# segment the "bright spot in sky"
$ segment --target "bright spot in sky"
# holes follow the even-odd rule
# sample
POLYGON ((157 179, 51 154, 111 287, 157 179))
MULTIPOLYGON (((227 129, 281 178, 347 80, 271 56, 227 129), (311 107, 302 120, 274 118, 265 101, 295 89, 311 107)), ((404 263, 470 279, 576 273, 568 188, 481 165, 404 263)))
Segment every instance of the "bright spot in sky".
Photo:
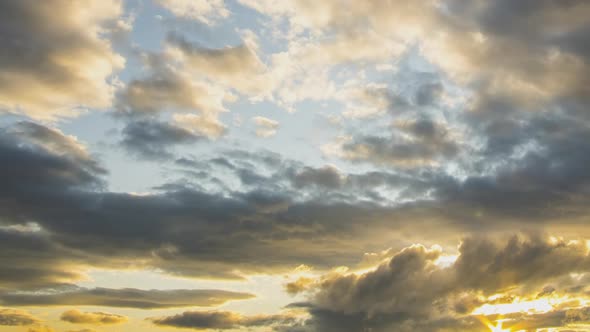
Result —
POLYGON ((491 304, 485 304, 478 308, 473 311, 473 314, 480 315, 491 315, 498 314, 503 315, 507 314, 520 312, 533 313, 545 313, 551 311, 553 308, 552 300, 544 298, 530 301, 516 302, 511 303, 491 304))
POLYGON ((489 324, 488 327, 492 332, 510 332, 510 329, 504 329, 503 327, 503 323, 502 321, 498 321, 496 326, 489 324))

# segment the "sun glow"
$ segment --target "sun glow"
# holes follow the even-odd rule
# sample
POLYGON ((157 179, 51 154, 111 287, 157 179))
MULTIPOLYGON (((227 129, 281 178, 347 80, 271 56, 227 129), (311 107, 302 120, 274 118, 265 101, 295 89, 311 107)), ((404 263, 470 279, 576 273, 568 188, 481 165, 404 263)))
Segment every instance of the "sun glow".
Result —
POLYGON ((487 327, 488 327, 490 331, 495 332, 511 332, 511 330, 503 327, 504 319, 500 319, 496 321, 495 325, 484 316, 480 317, 479 316, 480 321, 487 327))
POLYGON ((480 315, 489 315, 498 314, 502 315, 519 312, 524 313, 545 313, 551 311, 556 303, 561 301, 555 301, 552 299, 543 298, 529 301, 524 301, 520 302, 517 300, 512 303, 490 304, 485 304, 473 311, 473 314, 480 315))
POLYGON ((492 332, 510 332, 510 329, 504 329, 503 327, 503 323, 504 322, 500 321, 496 323, 498 324, 494 326, 494 325, 489 324, 488 327, 492 332))

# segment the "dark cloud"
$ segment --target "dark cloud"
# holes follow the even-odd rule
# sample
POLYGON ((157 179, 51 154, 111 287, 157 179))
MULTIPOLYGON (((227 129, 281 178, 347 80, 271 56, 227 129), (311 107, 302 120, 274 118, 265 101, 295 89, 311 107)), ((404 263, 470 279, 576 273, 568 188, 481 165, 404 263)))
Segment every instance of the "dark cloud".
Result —
POLYGON ((317 169, 308 167, 293 175, 292 181, 295 186, 301 188, 299 187, 311 186, 324 187, 332 189, 336 189, 340 187, 344 181, 343 177, 335 167, 327 166, 322 168, 317 169))
MULTIPOLYGON (((526 239, 514 237, 507 243, 498 243, 488 239, 476 238, 465 239, 460 246, 458 259, 448 267, 442 267, 436 264, 442 253, 439 248, 426 248, 422 246, 414 246, 403 249, 373 271, 360 275, 350 274, 346 275, 330 274, 313 284, 317 291, 311 293, 311 303, 307 304, 312 317, 307 323, 312 331, 336 331, 346 326, 348 331, 363 331, 369 328, 379 331, 397 330, 402 331, 414 331, 481 330, 483 325, 477 324, 474 318, 464 315, 474 309, 466 310, 461 308, 468 294, 485 294, 490 295, 513 291, 520 288, 537 289, 561 276, 590 271, 590 257, 585 243, 542 239, 534 236, 526 239)), ((525 329, 559 327, 567 325, 566 316, 572 318, 571 322, 588 320, 586 310, 571 310, 532 317, 521 321, 525 329), (551 318, 550 322, 540 318, 551 318)), ((475 304, 480 307, 486 301, 475 304)))
MULTIPOLYGON (((79 306, 83 305, 148 309, 199 306, 216 306, 232 300, 241 300, 254 298, 253 294, 216 290, 191 290, 187 289, 167 290, 144 290, 128 288, 122 289, 96 288, 83 288, 70 286, 55 289, 51 292, 1 292, 0 297, 0 303, 4 305, 17 306, 79 306)), ((100 313, 84 313, 76 312, 68 314, 65 320, 76 321, 92 319, 101 321, 100 313)))
POLYGON ((441 184, 437 190, 437 196, 443 203, 452 204, 479 209, 482 213, 493 214, 500 218, 519 218, 523 220, 540 220, 546 217, 569 219, 585 210, 584 203, 588 188, 588 175, 583 166, 588 163, 588 151, 590 147, 587 143, 590 133, 586 124, 570 117, 557 115, 550 117, 540 114, 526 124, 518 125, 507 125, 492 136, 493 142, 488 141, 488 151, 493 157, 512 144, 511 150, 516 148, 509 140, 520 141, 529 146, 516 157, 508 157, 500 162, 500 166, 485 158, 481 165, 480 171, 491 175, 473 175, 462 181, 452 180, 441 184))
POLYGON ((386 164, 400 166, 412 166, 435 163, 440 160, 447 160, 459 154, 459 144, 452 138, 452 132, 442 124, 428 119, 419 119, 408 123, 402 123, 396 126, 391 136, 383 136, 367 135, 354 137, 351 142, 345 142, 342 146, 342 156, 346 159, 354 161, 365 161, 377 164, 386 164))
POLYGON ((99 186, 101 182, 98 177, 107 172, 86 152, 84 146, 72 137, 65 135, 59 131, 29 122, 15 123, 11 128, 5 128, 0 131, 2 155, 2 174, 7 178, 3 189, 6 194, 11 193, 16 196, 19 191, 29 190, 42 191, 54 186, 73 188, 82 186, 89 187, 99 186))
MULTIPOLYGON (((4 203, 1 211, 6 228, 3 232, 7 266, 2 275, 4 284, 19 283, 23 286, 34 281, 51 283, 69 281, 80 276, 81 266, 122 266, 130 259, 163 269, 170 273, 196 276, 239 277, 234 271, 272 271, 278 268, 286 269, 306 263, 330 266, 341 259, 347 260, 347 256, 323 250, 326 245, 343 237, 354 237, 356 229, 373 218, 380 224, 391 211, 367 203, 357 206, 344 203, 314 202, 296 202, 291 190, 281 191, 284 184, 288 189, 290 181, 284 177, 282 185, 269 186, 263 191, 260 187, 275 180, 273 176, 259 183, 252 183, 253 188, 243 192, 231 192, 227 195, 208 192, 186 184, 163 186, 152 194, 143 196, 105 191, 99 186, 103 172, 89 157, 67 154, 62 149, 56 151, 43 147, 57 144, 48 140, 41 146, 24 137, 5 132, 6 139, 2 140, 0 156, 7 157, 0 166, 2 173, 10 175, 0 191, 4 203), (305 248, 294 252, 290 251, 293 242, 306 243, 305 248), (44 255, 33 254, 40 247, 44 255), (32 219, 35 223, 27 226, 32 219)), ((277 165, 276 156, 260 155, 252 159, 261 165, 277 165)), ((57 135, 54 140, 69 140, 67 136, 57 135)), ((243 161, 243 167, 247 166, 250 161, 243 161)), ((267 175, 258 175, 264 180, 267 175)))
MULTIPOLYGON (((158 268, 175 275, 224 278, 239 278, 245 273, 285 271, 303 263, 321 268, 359 263, 359 253, 380 250, 397 238, 403 246, 419 236, 447 244, 453 233, 480 229, 499 230, 505 225, 516 222, 519 227, 528 223, 541 224, 564 216, 559 208, 544 204, 546 210, 537 210, 541 203, 551 202, 561 197, 548 189, 559 187, 584 191, 583 168, 575 168, 574 154, 562 154, 563 164, 551 165, 532 161, 520 166, 539 168, 536 172, 509 167, 505 176, 484 178, 469 177, 464 181, 434 173, 411 171, 404 173, 375 172, 340 175, 340 186, 336 187, 334 172, 327 168, 307 168, 273 154, 230 152, 210 163, 205 158, 202 163, 189 162, 191 167, 208 164, 203 170, 210 173, 218 167, 233 173, 247 185, 242 191, 211 192, 192 185, 190 180, 167 184, 144 196, 106 191, 99 185, 104 172, 91 157, 76 150, 61 147, 73 143, 72 139, 53 131, 56 137, 46 136, 42 144, 22 131, 4 131, 0 154, 5 158, 0 167, 3 174, 9 174, 0 192, 4 203, 1 208, 4 226, 1 233, 6 262, 0 281, 6 286, 32 287, 74 281, 81 276, 85 266, 122 267, 131 259, 142 267, 158 268), (377 189, 396 191, 406 202, 390 205, 386 197, 373 194, 377 189), (341 241, 351 241, 345 250, 340 247, 341 241), (580 171, 578 181, 574 183, 575 171, 580 171), (555 167, 573 167, 559 170, 555 167)), ((439 136, 439 130, 428 123, 412 123, 402 129, 427 141, 439 136)), ((572 218, 584 215, 585 199, 564 201, 571 205, 567 215, 572 218)), ((556 135, 561 140, 570 136, 556 135)))
MULTIPOLYGON (((87 256, 70 251, 56 243, 38 231, 38 225, 32 224, 20 231, 18 227, 6 227, 0 230, 0 245, 3 268, 0 272, 0 288, 5 287, 9 289, 26 288, 34 288, 66 282, 82 278, 82 273, 76 265, 83 265, 85 261, 89 261, 87 256)), ((98 264, 100 259, 93 262, 98 264)))
POLYGON ((147 120, 129 122, 124 128, 122 132, 123 138, 121 142, 122 146, 132 153, 144 159, 159 159, 170 158, 172 155, 169 149, 177 145, 184 145, 197 142, 206 138, 187 129, 171 124, 163 122, 147 120))
POLYGON ((150 319, 154 324, 162 326, 168 326, 182 328, 188 328, 210 330, 220 330, 257 327, 272 327, 278 325, 292 324, 296 321, 296 317, 286 314, 245 316, 237 313, 225 311, 189 311, 177 315, 150 319))

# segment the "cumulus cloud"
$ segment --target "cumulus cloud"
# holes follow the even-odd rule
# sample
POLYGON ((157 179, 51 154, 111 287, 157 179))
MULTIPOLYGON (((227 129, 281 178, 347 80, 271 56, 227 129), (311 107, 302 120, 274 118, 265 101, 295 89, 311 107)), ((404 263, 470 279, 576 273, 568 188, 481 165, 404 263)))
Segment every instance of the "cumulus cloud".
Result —
POLYGON ((11 309, 2 308, 0 311, 0 325, 5 326, 24 326, 36 324, 40 321, 39 320, 26 311, 11 309))
POLYGON ((60 319, 67 322, 77 324, 91 324, 95 325, 110 324, 117 324, 122 323, 127 321, 127 317, 115 314, 100 312, 83 312, 75 309, 66 311, 61 314, 60 319))
MULTIPOLYGON (((449 267, 436 264, 442 254, 440 247, 427 248, 420 245, 414 245, 395 253, 391 259, 369 272, 361 274, 344 274, 332 273, 315 282, 306 281, 306 287, 297 290, 315 289, 310 295, 309 309, 312 316, 309 322, 310 330, 337 331, 345 320, 351 331, 361 331, 371 328, 376 331, 398 330, 403 331, 446 331, 451 329, 482 330, 485 326, 465 327, 478 321, 471 314, 475 308, 494 301, 496 294, 528 295, 534 299, 536 294, 530 294, 531 290, 542 289, 546 283, 554 282, 560 277, 578 273, 586 273, 590 268, 590 257, 584 241, 570 241, 540 238, 535 236, 523 239, 515 236, 506 243, 480 238, 467 238, 460 245, 458 258, 449 267), (473 304, 467 304, 470 297, 473 304)), ((588 320, 585 315, 587 308, 579 310, 575 304, 566 310, 556 307, 549 313, 528 318, 516 317, 511 324, 516 328, 540 328, 565 327, 568 323, 566 316, 572 317, 571 322, 588 320), (556 318, 550 322, 542 317, 556 318)))
POLYGON ((77 115, 78 109, 86 107, 97 108, 105 108, 110 106, 115 88, 111 79, 113 74, 123 67, 125 60, 113 51, 110 41, 105 37, 110 29, 120 18, 123 10, 121 2, 116 0, 102 1, 91 1, 84 4, 60 0, 53 0, 40 3, 33 1, 11 1, 3 3, 0 9, 2 15, 0 29, 3 33, 4 51, 0 59, 0 107, 5 111, 20 113, 39 119, 54 119, 58 117, 77 115), (53 14, 57 12, 62 14, 58 17, 53 14))
POLYGON ((311 286, 315 283, 315 279, 305 277, 301 277, 296 280, 292 282, 287 283, 285 286, 285 291, 290 294, 293 295, 303 292, 311 288, 311 286))
POLYGON ((247 316, 232 312, 226 311, 206 311, 202 312, 196 311, 189 311, 177 315, 150 319, 154 324, 162 326, 169 326, 181 328, 189 328, 209 330, 223 330, 240 328, 263 327, 269 327, 279 325, 293 324, 296 319, 294 316, 285 314, 269 315, 261 315, 247 316))

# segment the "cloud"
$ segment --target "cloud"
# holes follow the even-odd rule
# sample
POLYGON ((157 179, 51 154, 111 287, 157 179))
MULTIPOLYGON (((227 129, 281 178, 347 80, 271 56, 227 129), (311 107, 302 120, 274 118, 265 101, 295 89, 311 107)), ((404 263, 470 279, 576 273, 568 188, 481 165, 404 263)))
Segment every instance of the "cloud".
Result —
POLYGON ((158 3, 172 12, 175 16, 197 20, 208 25, 215 25, 217 22, 230 16, 230 12, 227 8, 223 0, 157 0, 158 3))
POLYGON ((189 328, 210 330, 223 330, 240 328, 261 327, 269 327, 279 325, 292 324, 296 320, 295 316, 278 314, 276 315, 263 315, 245 316, 237 313, 226 311, 189 311, 178 315, 149 319, 155 324, 161 326, 169 326, 181 328, 189 328))
POLYGON ((533 98, 546 101, 554 98, 579 96, 585 88, 585 74, 589 68, 579 56, 560 46, 553 34, 567 37, 570 32, 583 28, 587 23, 578 18, 590 10, 588 4, 581 2, 570 3, 546 1, 539 3, 529 2, 521 5, 503 1, 494 4, 480 2, 468 4, 461 0, 449 2, 450 11, 435 22, 448 32, 438 38, 432 38, 425 48, 427 55, 450 74, 470 80, 486 80, 485 89, 494 93, 511 95, 515 101, 527 103, 533 98), (438 56, 429 52, 437 52, 438 56))
POLYGON ((123 138, 121 142, 124 148, 142 158, 147 159, 159 159, 170 158, 172 154, 168 150, 175 145, 183 145, 199 142, 205 138, 187 129, 171 124, 162 122, 146 120, 141 120, 128 123, 123 130, 123 138))
POLYGON ((274 136, 279 128, 279 124, 277 121, 264 117, 260 116, 252 117, 252 121, 256 124, 257 128, 255 132, 256 136, 264 138, 274 136))
POLYGON ((199 112, 212 115, 227 111, 223 106, 224 93, 211 84, 195 80, 188 75, 171 66, 167 63, 168 59, 161 55, 143 55, 147 58, 149 74, 144 77, 132 80, 120 94, 118 100, 118 107, 120 111, 131 115, 153 114, 168 110, 180 112, 199 112))
POLYGON ((346 179, 336 167, 332 166, 325 166, 321 168, 315 168, 307 167, 295 174, 293 176, 291 180, 295 187, 299 188, 309 186, 323 187, 332 189, 336 189, 342 186, 346 179))
POLYGON ((174 114, 173 118, 176 124, 181 127, 190 130, 195 131, 203 135, 213 139, 218 138, 226 133, 226 127, 216 118, 212 116, 205 115, 183 114, 174 114))
POLYGON ((0 232, 1 243, 0 247, 5 255, 4 260, 5 264, 3 270, 0 274, 0 284, 9 289, 23 289, 33 288, 73 281, 82 278, 83 274, 80 268, 83 264, 84 256, 73 253, 41 234, 38 228, 33 228, 29 231, 20 232, 4 228, 0 232))
POLYGON ((0 326, 26 326, 36 324, 40 321, 28 312, 20 310, 10 309, 0 309, 0 326))
MULTIPOLYGON (((61 177, 65 180, 67 178, 71 180, 72 184, 77 182, 81 183, 84 182, 88 184, 93 181, 91 174, 104 174, 107 172, 93 158, 86 150, 83 144, 74 137, 66 135, 61 131, 31 122, 24 121, 13 124, 10 128, 4 128, 0 133, 4 140, 4 146, 5 150, 12 149, 15 155, 18 151, 28 151, 32 154, 37 154, 40 162, 50 165, 56 168, 54 174, 47 174, 47 181, 51 177, 56 180, 61 177), (69 167, 72 171, 65 171, 69 167), (60 167, 63 171, 56 171, 60 167), (49 160, 53 158, 53 163, 49 160), (45 159, 44 163, 41 159, 45 159)), ((32 161, 21 160, 26 165, 31 164, 32 161)), ((27 172, 26 168, 22 168, 20 172, 27 172)))
MULTIPOLYGON (((174 136, 179 139, 179 132, 185 132, 181 137, 185 137, 189 134, 195 137, 200 136, 205 136, 211 139, 217 139, 226 132, 226 127, 219 121, 219 114, 227 111, 223 103, 235 100, 231 93, 215 82, 210 82, 189 73, 166 53, 158 54, 143 53, 141 56, 145 63, 147 70, 147 75, 134 79, 123 89, 118 93, 115 116, 128 120, 127 128, 137 129, 137 122, 141 122, 160 132, 176 132, 174 136), (158 119, 171 112, 174 124, 166 124, 164 120, 158 119)), ((161 144, 157 143, 162 141, 158 139, 150 142, 156 144, 142 147, 140 154, 153 156, 166 154, 164 146, 172 142, 177 143, 178 139, 161 144)))
MULTIPOLYGON (((574 221, 587 213, 585 200, 567 200, 562 192, 550 189, 556 183, 583 193, 585 176, 576 177, 577 163, 586 154, 563 154, 563 163, 551 167, 530 156, 530 162, 508 167, 500 177, 468 177, 464 180, 435 173, 409 170, 405 173, 372 172, 356 174, 336 173, 333 168, 310 168, 298 162, 282 159, 279 155, 238 151, 185 163, 184 170, 204 173, 198 185, 193 184, 191 177, 164 184, 144 196, 110 192, 100 185, 104 172, 97 162, 75 149, 51 149, 55 146, 69 146, 76 141, 56 132, 42 142, 21 133, 7 130, 0 144, 0 155, 7 157, 0 164, 0 171, 7 176, 0 192, 3 202, 2 209, 1 248, 7 255, 0 282, 11 289, 32 288, 77 281, 88 267, 128 268, 128 262, 133 258, 134 268, 157 268, 173 275, 238 279, 250 273, 274 273, 291 270, 303 263, 322 270, 341 265, 355 266, 360 260, 360 252, 375 252, 395 239, 402 245, 418 239, 450 244, 457 233, 464 234, 476 229, 497 232, 509 224, 513 227, 538 227, 559 219, 563 229, 585 236, 586 232, 574 221), (202 189, 206 180, 218 185, 218 171, 237 178, 243 187, 229 191, 222 185, 218 191, 202 189), (556 201, 562 202, 558 208, 546 203, 556 201), (350 241, 351 245, 341 248, 342 241, 350 241), (556 167, 564 167, 564 171, 556 172, 556 167), (567 215, 560 208, 568 206, 567 215)), ((412 123, 402 129, 420 137, 435 137, 438 131, 429 126, 420 127, 412 123)), ((559 134, 555 145, 565 147, 563 137, 577 137, 571 143, 583 142, 583 137, 559 134)), ((553 153, 562 154, 556 147, 553 153)))
POLYGON ((124 66, 125 60, 113 51, 108 36, 109 27, 119 20, 123 11, 121 2, 116 0, 94 1, 84 4, 61 0, 53 0, 40 3, 33 1, 12 1, 3 3, 0 8, 2 15, 0 28, 5 34, 3 49, 6 50, 0 58, 0 106, 6 111, 25 114, 36 119, 53 119, 60 117, 78 115, 80 107, 105 108, 110 106, 115 88, 111 81, 112 75, 124 66), (55 11, 61 13, 60 17, 54 16, 55 11))
MULTIPOLYGON (((153 269, 183 277, 237 279, 259 273, 284 273, 304 263, 323 273, 343 264, 356 273, 330 273, 316 280, 302 278, 287 284, 286 291, 308 299, 298 307, 312 315, 306 323, 274 315, 252 316, 220 311, 187 313, 153 320, 164 325, 210 328, 266 327, 295 331, 479 331, 484 327, 471 313, 477 308, 564 297, 578 298, 545 312, 512 313, 505 325, 527 329, 556 328, 587 322, 588 238, 590 139, 587 110, 590 81, 588 36, 590 7, 585 1, 427 0, 414 2, 378 1, 237 1, 267 16, 257 17, 258 33, 242 29, 231 43, 206 46, 177 33, 167 35, 158 53, 138 52, 145 68, 123 85, 113 76, 125 62, 110 46, 122 19, 123 5, 117 0, 82 5, 60 0, 39 4, 26 1, 0 5, 7 52, 0 56, 0 104, 5 110, 44 120, 74 115, 82 108, 109 108, 116 87, 115 120, 123 122, 121 145, 138 156, 150 159, 176 159, 165 179, 145 195, 111 192, 106 184, 107 171, 79 140, 57 129, 30 122, 11 123, 0 131, 0 250, 4 267, 0 273, 0 301, 7 305, 96 305, 142 308, 160 308, 223 304, 228 300, 252 298, 252 294, 188 290, 166 291, 65 287, 83 278, 88 268, 153 269), (253 103, 267 100, 292 111, 305 100, 332 110, 341 105, 341 139, 328 146, 325 164, 310 164, 261 151, 207 149, 194 156, 176 154, 175 147, 220 138, 228 131, 220 115, 241 97, 253 103), (516 229, 580 236, 575 242, 537 236, 495 240, 516 229), (465 237, 456 260, 432 242, 451 248, 458 237, 487 233, 491 238, 465 237), (394 69, 375 74, 374 67, 394 69), (410 245, 418 240, 427 246, 410 245)), ((157 2, 179 18, 196 20, 210 27, 231 15, 224 1, 163 1, 157 2)), ((254 116, 257 136, 270 137, 277 133, 278 121, 254 116)), ((100 319, 96 313, 78 313, 87 318, 100 319)))
MULTIPOLYGON (((4 292, 0 293, 0 303, 13 306, 82 306, 80 305, 147 309, 199 306, 217 306, 232 300, 241 300, 253 298, 253 294, 226 291, 201 289, 195 290, 184 289, 170 290, 144 290, 128 288, 122 289, 96 288, 83 288, 72 286, 55 290, 51 293, 25 292, 18 293, 4 292)), ((101 313, 68 312, 63 319, 72 322, 92 321, 105 323, 115 318, 105 316, 101 313)))
POLYGON ((109 313, 99 312, 82 312, 78 310, 74 309, 63 312, 60 317, 60 320, 75 324, 91 324, 95 325, 110 324, 117 324, 122 323, 127 321, 127 317, 119 315, 109 313))
POLYGON ((285 285, 285 291, 290 294, 293 295, 303 292, 311 288, 315 282, 315 280, 311 278, 303 277, 301 277, 294 281, 295 282, 290 282, 285 285))
MULTIPOLYGON (((442 254, 440 247, 427 248, 420 245, 414 245, 395 253, 391 259, 371 271, 360 274, 328 274, 318 281, 311 283, 309 308, 312 318, 307 323, 323 331, 337 331, 343 322, 350 326, 349 331, 362 331, 369 328, 379 331, 395 330, 406 331, 446 331, 448 323, 456 329, 474 319, 470 314, 474 308, 494 299, 493 294, 526 294, 558 279, 577 273, 587 273, 590 268, 590 258, 586 244, 582 241, 571 241, 548 239, 537 237, 520 238, 515 236, 508 241, 499 242, 483 238, 467 238, 460 245, 458 258, 448 267, 436 264, 442 254), (464 308, 465 298, 479 298, 479 303, 472 304, 470 309, 464 308)), ((565 320, 566 315, 573 318, 571 322, 588 320, 584 316, 587 309, 578 310, 575 305, 572 309, 554 311, 550 314, 523 319, 520 324, 536 328, 564 327, 569 323, 565 320), (557 317, 557 323, 539 319, 542 317, 557 317)), ((524 328, 517 324, 514 328, 524 328)))
MULTIPOLYGON (((291 192, 281 190, 283 183, 287 185, 291 182, 285 175, 277 174, 281 180, 263 190, 259 186, 274 182, 249 165, 248 158, 279 166, 282 160, 260 154, 245 154, 237 172, 245 181, 251 181, 252 189, 227 195, 204 191, 196 187, 172 185, 161 187, 151 194, 142 196, 109 192, 97 186, 103 174, 100 169, 87 169, 86 164, 95 166, 94 162, 83 158, 76 162, 72 156, 46 150, 42 147, 7 132, 0 146, 1 155, 8 157, 0 165, 0 172, 11 175, 0 191, 5 200, 2 210, 4 228, 0 233, 4 238, 0 245, 10 255, 0 280, 4 285, 28 287, 76 281, 88 266, 127 267, 132 256, 137 268, 157 267, 176 275, 227 278, 240 278, 243 273, 290 269, 304 262, 326 266, 334 263, 327 258, 335 256, 322 248, 344 237, 354 236, 356 224, 376 215, 377 220, 385 220, 386 209, 371 210, 371 206, 324 201, 292 203, 291 192), (280 240, 279 234, 290 234, 291 241, 306 243, 305 249, 283 255, 290 246, 280 240), (259 257, 269 257, 268 264, 258 265, 259 257), (31 220, 36 220, 36 228, 25 227, 31 220), (29 232, 16 232, 17 226, 29 232), (44 255, 34 254, 39 247, 44 255), (316 234, 310 243, 310 234, 316 234)), ((53 139, 66 140, 63 135, 53 139)))
POLYGON ((202 77, 207 80, 220 84, 229 89, 234 89, 243 94, 254 97, 267 93, 271 82, 267 72, 268 68, 259 57, 258 37, 252 31, 246 30, 242 32, 242 44, 220 48, 207 48, 191 42, 181 35, 177 34, 170 34, 166 40, 167 53, 171 53, 171 57, 180 61, 184 69, 195 75, 202 77))
POLYGON ((377 164, 388 164, 398 166, 412 166, 428 164, 434 164, 441 160, 451 159, 459 153, 459 144, 451 131, 443 124, 435 122, 429 119, 419 119, 411 122, 396 124, 391 137, 367 135, 346 140, 340 145, 334 148, 328 148, 324 151, 335 154, 345 159, 353 161, 365 161, 377 164))
MULTIPOLYGON (((587 27, 587 22, 583 18, 590 10, 588 4, 582 1, 564 2, 544 1, 519 4, 509 1, 496 2, 452 0, 443 3, 427 0, 417 2, 412 6, 390 2, 371 1, 342 6, 340 1, 333 0, 316 3, 305 1, 285 1, 280 6, 271 1, 256 2, 247 0, 240 0, 241 3, 275 19, 276 24, 288 23, 289 33, 296 36, 311 33, 323 37, 324 43, 329 44, 331 40, 346 39, 351 36, 374 36, 385 41, 381 45, 394 42, 400 51, 388 53, 395 56, 415 44, 419 45, 421 54, 444 70, 453 79, 479 90, 513 96, 519 102, 531 102, 533 97, 543 100, 559 97, 582 96, 588 83, 585 78, 589 68, 584 58, 586 54, 583 47, 572 47, 579 39, 587 27)), ((360 54, 359 60, 371 61, 371 55, 355 51, 351 48, 341 54, 360 54)), ((352 41, 343 44, 355 45, 352 41)))

